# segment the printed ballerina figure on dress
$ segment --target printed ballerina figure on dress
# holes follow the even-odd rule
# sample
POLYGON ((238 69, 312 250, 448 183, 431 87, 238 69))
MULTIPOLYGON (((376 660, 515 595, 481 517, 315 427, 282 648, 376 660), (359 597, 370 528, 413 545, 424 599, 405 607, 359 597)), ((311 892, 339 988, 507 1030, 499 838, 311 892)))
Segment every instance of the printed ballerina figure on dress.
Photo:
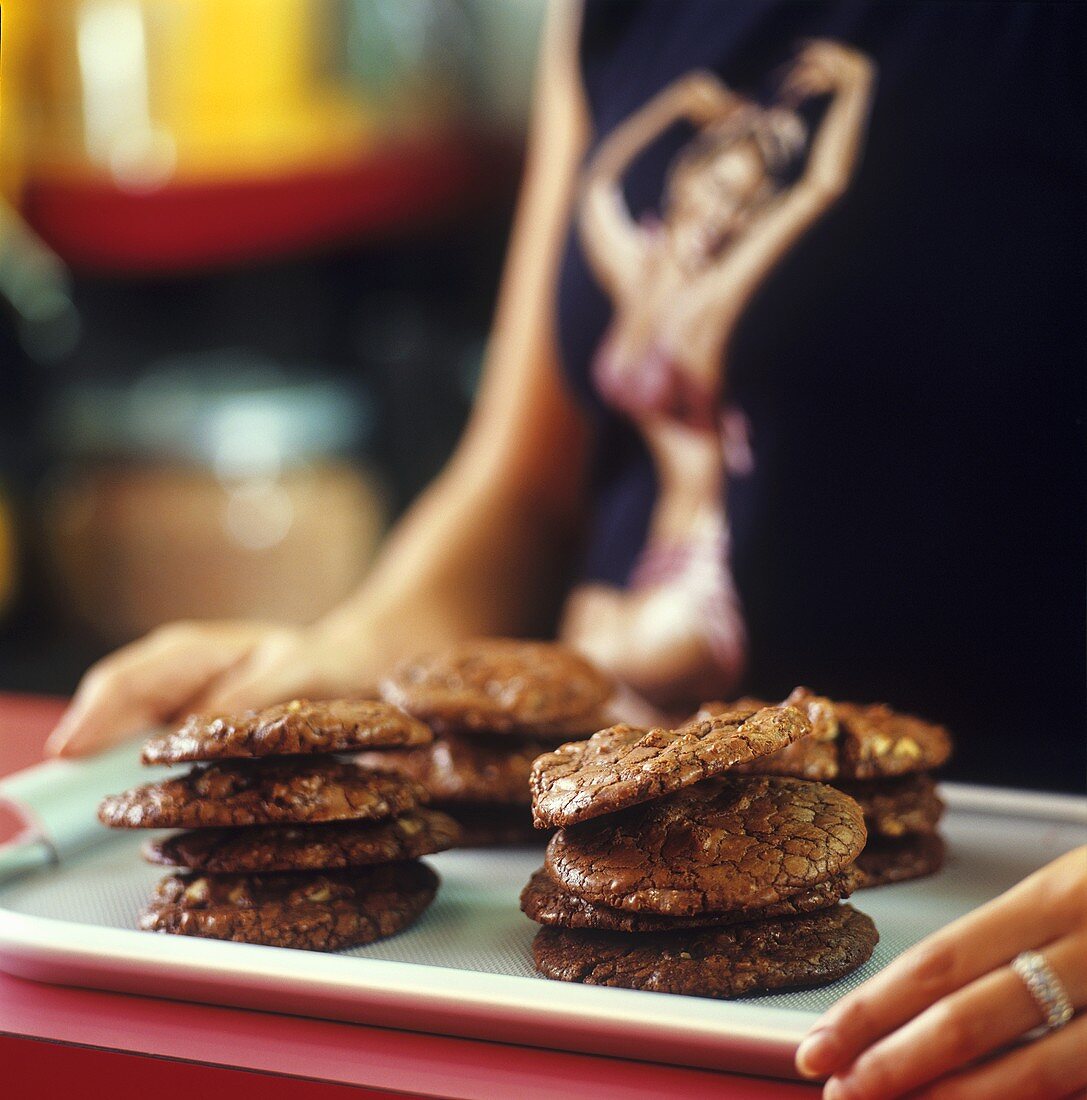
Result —
POLYGON ((630 419, 642 434, 655 466, 658 486, 646 542, 625 588, 585 583, 572 590, 563 615, 562 637, 660 707, 728 695, 745 669, 745 628, 729 562, 726 474, 751 466, 742 413, 723 411, 730 340, 749 301, 783 255, 847 188, 859 157, 873 84, 873 65, 861 53, 824 39, 803 46, 783 78, 775 104, 767 108, 735 93, 708 72, 691 72, 664 89, 604 138, 587 170, 579 210, 580 238, 592 269, 613 303, 613 316, 592 363, 593 381, 603 399, 630 419), (635 219, 624 201, 622 178, 637 155, 683 118, 699 129, 670 165, 659 218, 635 219), (807 140, 806 127, 796 108, 807 99, 830 97, 798 175, 807 140))

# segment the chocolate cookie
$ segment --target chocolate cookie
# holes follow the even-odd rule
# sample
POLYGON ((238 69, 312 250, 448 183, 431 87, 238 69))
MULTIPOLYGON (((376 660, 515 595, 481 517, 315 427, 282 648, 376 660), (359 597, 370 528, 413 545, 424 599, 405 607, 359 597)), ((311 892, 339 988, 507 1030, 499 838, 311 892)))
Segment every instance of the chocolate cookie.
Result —
MULTIPOLYGON (((839 773, 837 740, 839 725, 834 704, 827 698, 815 695, 805 688, 799 686, 779 705, 795 707, 807 716, 813 731, 779 750, 745 764, 739 764, 732 770, 740 773, 785 775, 816 781, 832 780, 839 773)), ((737 707, 753 708, 771 705, 759 700, 746 698, 732 704, 716 702, 704 704, 696 718, 711 717, 737 707)))
POLYGON ((160 882, 150 903, 140 915, 138 926, 143 930, 308 950, 335 951, 388 937, 411 925, 434 899, 439 877, 423 863, 409 862, 321 874, 236 876, 170 875, 160 882))
POLYGON ((937 794, 934 780, 928 774, 916 774, 898 778, 862 781, 843 780, 835 785, 855 800, 861 806, 869 836, 898 837, 908 834, 935 832, 945 806, 937 794))
POLYGON ((537 923, 568 928, 640 933, 720 926, 799 915, 828 907, 849 896, 860 878, 851 868, 842 874, 792 895, 781 902, 759 909, 740 909, 683 916, 665 917, 642 912, 631 912, 591 903, 565 890, 542 869, 534 873, 520 896, 521 911, 537 923))
POLYGON ((429 744, 433 735, 429 728, 400 709, 383 702, 338 700, 323 702, 295 701, 231 716, 190 716, 178 730, 155 736, 145 743, 141 757, 146 764, 169 764, 194 761, 352 751, 370 748, 429 744))
MULTIPOLYGON (((806 713, 813 727, 812 735, 797 740, 779 751, 736 766, 734 771, 752 774, 775 774, 822 781, 841 779, 870 779, 918 773, 934 769, 946 762, 951 752, 951 739, 945 728, 909 715, 900 714, 881 704, 866 705, 834 702, 798 687, 782 705, 793 705, 806 713)), ((696 717, 706 717, 730 708, 758 706, 759 700, 743 699, 733 703, 706 703, 696 717)))
POLYGON ((895 712, 883 704, 863 705, 851 703, 837 703, 836 708, 841 729, 839 763, 841 777, 852 779, 871 779, 933 770, 947 762, 951 751, 951 739, 945 728, 912 716, 895 712))
POLYGON ((870 841, 855 862, 861 877, 859 888, 867 888, 905 881, 934 874, 942 868, 945 857, 946 849, 943 839, 936 833, 924 834, 909 834, 895 839, 878 837, 870 841))
POLYGON ((194 768, 184 776, 139 786, 104 799, 98 810, 99 819, 108 826, 132 828, 188 828, 308 823, 341 820, 380 820, 406 812, 429 799, 424 788, 402 777, 377 772, 334 758, 295 757, 246 761, 230 761, 194 768))
POLYGON ((533 762, 548 746, 535 742, 514 741, 509 738, 445 734, 429 746, 404 752, 368 753, 359 758, 362 763, 414 779, 428 789, 435 800, 446 802, 470 802, 529 806, 531 799, 529 778, 533 762))
POLYGON ((548 978, 571 982, 718 998, 729 998, 771 991, 806 988, 832 983, 867 962, 879 938, 871 919, 844 904, 804 916, 735 925, 723 928, 640 934, 594 931, 575 931, 554 927, 543 927, 534 938, 533 949, 537 969, 548 978))
POLYGON ((153 839, 144 846, 143 853, 148 862, 188 868, 208 873, 258 873, 347 868, 407 860, 459 846, 460 830, 453 818, 433 810, 419 809, 386 821, 366 822, 349 821, 297 826, 256 826, 247 828, 203 829, 153 839))
POLYGON ((532 846, 543 848, 552 833, 534 828, 528 807, 478 804, 472 803, 447 803, 442 807, 460 826, 461 839, 457 846, 463 848, 490 848, 532 846))
POLYGON ((614 812, 688 787, 745 761, 764 756, 811 732, 809 720, 794 707, 768 707, 760 709, 744 709, 691 722, 675 730, 657 729, 647 731, 620 724, 598 732, 586 741, 572 742, 537 758, 531 774, 534 819, 539 826, 564 826, 614 812))
POLYGON ((624 910, 670 916, 773 905, 843 872, 863 849, 866 835, 860 808, 852 799, 831 787, 784 777, 730 776, 704 782, 672 796, 648 802, 603 819, 560 830, 549 843, 544 863, 550 875, 573 893, 594 903, 624 910))
POLYGON ((589 727, 613 691, 612 681, 578 654, 560 644, 504 639, 483 639, 464 642, 449 649, 407 662, 381 684, 382 697, 444 732, 486 732, 560 735, 572 727, 577 733, 589 727))

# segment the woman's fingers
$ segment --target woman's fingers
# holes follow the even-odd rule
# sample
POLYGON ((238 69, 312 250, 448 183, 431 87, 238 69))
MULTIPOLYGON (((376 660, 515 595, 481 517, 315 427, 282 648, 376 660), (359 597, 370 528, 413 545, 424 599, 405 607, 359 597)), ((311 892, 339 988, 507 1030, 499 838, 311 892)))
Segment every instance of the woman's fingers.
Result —
MULTIPOLYGON (((1042 1022, 1041 1011, 1021 979, 1008 967, 1001 967, 935 1004, 863 1053, 842 1075, 829 1079, 824 1095, 827 1100, 888 1100, 908 1093, 1012 1043, 1042 1022)), ((1047 947, 1045 953, 1052 968, 1061 978, 1075 1006, 1087 1004, 1087 933, 1077 933, 1047 947)))
POLYGON ((208 687, 201 701, 201 710, 228 711, 271 704, 302 696, 314 698, 351 697, 355 698, 376 697, 378 672, 386 659, 384 651, 373 647, 356 629, 346 632, 332 624, 322 623, 310 628, 273 630, 241 661, 231 667, 208 687))
POLYGON ((1065 1027, 1034 1041, 1025 1044, 1002 1056, 944 1078, 916 1095, 917 1100, 976 1100, 981 1097, 990 1098, 1006 1097, 1018 1100, 1058 1100, 1065 1097, 1082 1097, 1087 1081, 1087 1014, 1081 1014, 1065 1027))
POLYGON ((896 961, 829 1010, 802 1042, 795 1057, 798 1069, 809 1077, 827 1076, 846 1067, 865 1049, 936 1002, 991 971, 1010 962, 1021 950, 1042 946, 1083 923, 1087 912, 1087 847, 1061 857, 993 901, 953 923, 901 955, 896 961))
POLYGON ((300 632, 286 629, 272 633, 246 655, 245 659, 232 666, 213 682, 209 683, 199 702, 199 710, 223 712, 274 704, 300 695, 313 694, 328 696, 329 692, 322 690, 314 647, 305 645, 300 632))
POLYGON ((797 103, 807 98, 831 93, 837 88, 852 74, 859 74, 868 70, 869 64, 862 55, 835 42, 826 40, 813 40, 804 44, 783 83, 781 93, 784 98, 797 103))
POLYGON ((82 679, 70 706, 45 744, 49 755, 77 756, 98 751, 170 718, 211 681, 244 656, 266 628, 251 623, 223 624, 176 624, 156 630, 143 639, 121 649, 96 664, 82 679))
POLYGON ((356 638, 332 631, 291 629, 250 622, 230 623, 176 624, 165 627, 99 661, 84 677, 69 708, 47 742, 46 751, 53 755, 75 756, 103 749, 127 736, 193 711, 229 711, 274 703, 305 693, 323 697, 346 694, 364 696, 375 686, 362 671, 374 663, 356 638))

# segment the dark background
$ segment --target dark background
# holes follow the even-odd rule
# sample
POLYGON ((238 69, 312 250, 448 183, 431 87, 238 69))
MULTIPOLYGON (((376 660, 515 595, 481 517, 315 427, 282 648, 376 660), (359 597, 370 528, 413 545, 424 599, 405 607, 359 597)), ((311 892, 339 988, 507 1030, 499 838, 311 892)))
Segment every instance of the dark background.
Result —
MULTIPOLYGON (((772 102, 781 73, 806 40, 830 37, 871 57, 878 71, 864 151, 846 194, 786 254, 748 306, 729 352, 727 397, 747 414, 755 461, 752 475, 732 478, 729 489, 733 565, 749 631, 750 665, 743 690, 776 699, 800 682, 838 698, 875 698, 946 723, 958 736, 949 776, 977 781, 1083 791, 1087 769, 1083 447, 1087 346, 1087 114, 1080 58, 1087 43, 1087 8, 1058 3, 833 2, 654 0, 635 6, 590 0, 581 57, 597 134, 606 132, 690 68, 704 68, 755 101, 772 102)), ((590 578, 622 584, 642 546, 653 502, 653 465, 636 430, 599 399, 589 383, 592 358, 610 319, 610 307, 571 234, 560 289, 564 360, 598 427, 597 504, 585 571, 590 578)), ((623 181, 632 214, 660 217, 662 189, 673 157, 691 131, 676 125, 638 158, 623 181)), ((805 108, 816 124, 821 104, 805 108)))
MULTIPOLYGON (((1082 80, 1066 70, 1082 28, 1059 32, 1025 70, 1016 62, 1032 6, 1056 13, 1061 5, 709 4, 669 25, 755 94, 797 37, 834 33, 881 57, 880 99, 861 174, 845 203, 809 234, 754 303, 740 333, 731 378, 756 431, 757 477, 734 486, 735 564, 753 641, 749 689, 774 696, 800 682, 841 697, 882 698, 941 720, 965 736, 949 777, 1082 791, 1084 783, 1084 233, 1082 80), (1008 49, 992 49, 993 18, 1008 49)), ((419 26, 397 24, 395 3, 331 0, 317 6, 326 38, 366 47, 327 51, 312 81, 332 82, 383 121, 378 135, 345 164, 272 157, 248 177, 224 164, 137 187, 93 159, 60 172, 47 154, 49 133, 79 132, 83 100, 43 77, 35 58, 75 69, 65 4, 29 31, 4 14, 5 116, 0 142, 8 204, 27 228, 0 222, 0 541, 15 544, 14 567, 0 566, 0 690, 70 693, 85 667, 126 637, 74 613, 46 506, 58 486, 78 489, 89 475, 116 483, 181 467, 215 487, 219 475, 203 460, 156 443, 158 409, 133 426, 126 397, 178 361, 196 404, 226 380, 248 393, 239 364, 257 362, 267 374, 254 389, 320 378, 361 411, 353 441, 307 463, 345 462, 377 489, 376 525, 387 525, 443 464, 471 407, 518 182, 536 6, 418 0, 419 26), (29 324, 18 280, 42 253, 60 261, 58 286, 79 316, 79 339, 49 341, 71 314, 29 324), (268 215, 264 232, 232 243, 240 218, 257 205, 268 215), (106 401, 95 439, 71 427, 71 401, 91 415, 106 401), (527 12, 518 27, 495 30, 495 12, 527 12)), ((622 92, 597 121, 611 126, 646 95, 638 79, 663 84, 692 63, 690 42, 671 52, 658 31, 657 71, 643 71, 619 54, 588 76, 622 92)), ((583 274, 567 272, 563 309, 581 316, 581 343, 565 350, 576 375, 605 321, 600 293, 583 274)), ((674 145, 654 151, 629 182, 634 206, 651 207, 674 145)), ((597 525, 634 551, 647 500, 619 517, 602 512, 597 525)), ((630 427, 611 423, 602 439, 616 461, 631 459, 630 427)), ((226 544, 212 516, 188 532, 194 546, 226 544)), ((91 582, 125 603, 123 575, 100 567, 91 582)), ((177 62, 149 31, 151 75, 177 62)), ((284 592, 307 585, 304 565, 278 578, 284 592)), ((98 538, 109 539, 110 512, 97 517, 98 538)), ((607 565, 621 579, 630 563, 617 555, 607 565)), ((160 584, 184 591, 164 568, 160 584)))

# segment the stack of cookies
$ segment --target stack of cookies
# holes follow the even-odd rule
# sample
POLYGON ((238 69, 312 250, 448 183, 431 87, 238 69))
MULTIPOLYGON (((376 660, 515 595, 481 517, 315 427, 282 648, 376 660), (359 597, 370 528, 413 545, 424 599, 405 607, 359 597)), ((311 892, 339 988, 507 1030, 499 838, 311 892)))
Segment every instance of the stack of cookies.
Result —
POLYGON ((879 938, 869 917, 840 902, 856 885, 854 861, 865 845, 865 829, 860 806, 831 786, 787 777, 738 775, 736 769, 813 736, 811 719, 799 708, 784 706, 737 709, 669 730, 615 726, 538 758, 532 772, 533 811, 539 827, 559 827, 547 846, 545 866, 533 876, 522 895, 522 910, 542 926, 532 945, 538 970, 547 978, 718 998, 828 984, 866 962, 879 938))
POLYGON ((180 828, 186 831, 150 840, 143 851, 148 861, 186 869, 163 878, 138 923, 145 930, 331 952, 393 935, 414 922, 434 899, 439 879, 418 857, 455 846, 460 839, 457 824, 444 814, 422 807, 429 795, 417 783, 398 775, 381 773, 333 755, 377 747, 404 750, 430 742, 431 730, 395 707, 380 702, 293 702, 232 717, 192 717, 179 729, 150 739, 143 748, 144 764, 197 763, 186 775, 137 787, 105 799, 97 812, 105 825, 127 828, 180 828))
POLYGON ((614 690, 610 680, 578 655, 560 644, 503 639, 465 641, 443 651, 428 654, 401 665, 381 685, 382 698, 430 725, 436 736, 434 743, 400 753, 372 752, 362 759, 369 765, 395 771, 424 785, 438 805, 461 824, 465 846, 496 846, 539 842, 542 836, 531 826, 529 776, 534 758, 571 737, 585 737, 612 721, 606 709, 614 690))
MULTIPOLYGON (((846 792, 861 805, 870 839, 857 861, 863 886, 874 886, 930 875, 941 868, 946 848, 936 829, 944 811, 931 772, 945 763, 951 754, 951 739, 945 728, 909 715, 897 713, 884 705, 835 702, 798 687, 785 702, 808 713, 815 733, 780 751, 745 765, 742 771, 825 781, 846 792)), ((706 703, 695 720, 741 707, 766 705, 758 700, 745 699, 735 703, 706 703)))

